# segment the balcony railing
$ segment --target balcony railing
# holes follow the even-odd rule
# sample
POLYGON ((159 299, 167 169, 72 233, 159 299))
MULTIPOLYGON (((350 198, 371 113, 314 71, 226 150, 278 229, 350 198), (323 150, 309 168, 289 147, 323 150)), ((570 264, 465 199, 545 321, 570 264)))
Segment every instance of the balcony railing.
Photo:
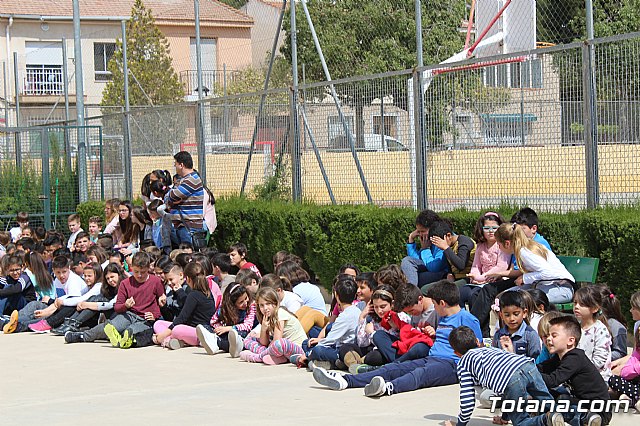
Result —
MULTIPOLYGON (((210 95, 218 86, 221 89, 223 87, 225 72, 224 70, 212 70, 208 71, 202 71, 203 91, 210 95)), ((180 80, 183 84, 185 89, 185 95, 192 95, 197 94, 197 90, 198 86, 197 81, 197 70, 186 70, 179 73, 180 80)), ((239 71, 226 69, 226 76, 227 84, 231 83, 239 75, 239 71)))
POLYGON ((27 65, 22 82, 21 95, 34 95, 38 96, 55 95, 64 95, 64 83, 62 66, 52 65, 27 65))

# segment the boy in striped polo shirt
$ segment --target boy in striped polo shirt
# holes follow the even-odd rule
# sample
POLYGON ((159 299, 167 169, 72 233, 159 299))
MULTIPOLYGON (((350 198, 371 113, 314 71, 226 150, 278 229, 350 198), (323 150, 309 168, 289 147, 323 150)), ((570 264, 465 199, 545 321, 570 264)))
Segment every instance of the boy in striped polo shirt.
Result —
MULTIPOLYGON (((465 426, 469 421, 475 405, 475 386, 479 385, 492 390, 499 395, 503 395, 503 400, 513 401, 517 404, 522 399, 526 405, 528 395, 540 401, 553 399, 536 367, 533 359, 511 353, 500 349, 481 346, 475 334, 469 327, 461 326, 451 331, 449 341, 455 352, 461 358, 457 366, 457 372, 460 382, 460 411, 457 421, 457 426, 465 426)), ((532 417, 524 410, 517 410, 507 414, 513 425, 551 425, 551 417, 547 414, 532 417)), ((451 426, 454 422, 448 421, 444 425, 451 426)))

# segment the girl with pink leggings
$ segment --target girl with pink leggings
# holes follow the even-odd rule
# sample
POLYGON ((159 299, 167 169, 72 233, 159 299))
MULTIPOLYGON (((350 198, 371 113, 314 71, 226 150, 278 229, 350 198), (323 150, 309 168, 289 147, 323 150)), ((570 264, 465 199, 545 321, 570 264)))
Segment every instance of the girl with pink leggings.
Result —
POLYGON ((200 324, 207 325, 215 312, 216 305, 202 266, 195 262, 190 262, 184 269, 187 284, 191 289, 180 313, 172 322, 160 320, 155 322, 153 342, 158 345, 172 349, 178 349, 184 346, 199 346, 195 327, 200 324))
POLYGON ((248 336, 244 341, 245 350, 240 353, 240 358, 248 362, 260 362, 273 365, 287 362, 290 356, 296 354, 304 354, 300 344, 307 338, 304 330, 296 317, 285 309, 279 306, 279 301, 276 291, 269 287, 264 287, 257 292, 256 299, 258 306, 258 318, 261 324, 259 337, 248 336))

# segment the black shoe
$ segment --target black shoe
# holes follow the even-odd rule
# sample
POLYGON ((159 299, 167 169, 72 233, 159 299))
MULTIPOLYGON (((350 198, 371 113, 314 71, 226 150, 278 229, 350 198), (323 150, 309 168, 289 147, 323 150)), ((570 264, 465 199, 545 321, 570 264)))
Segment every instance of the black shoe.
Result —
POLYGON ((66 344, 67 343, 73 343, 84 342, 84 333, 80 332, 77 332, 67 331, 64 336, 66 344))
POLYGON ((67 318, 64 319, 63 324, 51 330, 51 333, 56 335, 63 336, 64 336, 67 331, 69 331, 69 324, 71 320, 71 319, 67 317, 67 318))
POLYGON ((135 335, 134 344, 135 342, 135 347, 140 347, 151 346, 154 344, 152 338, 154 333, 153 329, 149 328, 149 329, 143 331, 135 335))

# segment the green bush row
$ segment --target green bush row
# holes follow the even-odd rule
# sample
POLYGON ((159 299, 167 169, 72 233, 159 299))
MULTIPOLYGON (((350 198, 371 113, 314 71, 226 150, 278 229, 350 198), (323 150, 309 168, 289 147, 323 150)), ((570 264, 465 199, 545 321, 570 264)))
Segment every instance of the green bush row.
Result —
MULTIPOLYGON (((212 243, 220 250, 226 250, 231 244, 240 241, 248 246, 248 259, 257 264, 261 271, 272 272, 272 257, 279 249, 294 253, 305 261, 307 267, 325 285, 330 284, 340 266, 347 262, 353 262, 365 270, 376 270, 383 265, 399 262, 406 254, 405 243, 408 235, 414 228, 416 212, 407 208, 382 208, 366 205, 321 206, 308 204, 297 204, 274 201, 258 201, 235 197, 219 199, 216 205, 218 224, 212 243)), ((547 238, 556 254, 596 257, 601 259, 598 280, 611 286, 615 293, 628 305, 629 296, 640 288, 640 207, 621 207, 566 213, 540 213, 539 232, 547 238)), ((475 223, 481 212, 461 209, 441 214, 451 221, 457 233, 472 236, 475 223)), ((102 215, 103 203, 91 202, 79 205, 77 211, 83 217, 83 226, 90 215, 102 215)), ((505 206, 495 209, 508 220, 516 208, 505 206)))

